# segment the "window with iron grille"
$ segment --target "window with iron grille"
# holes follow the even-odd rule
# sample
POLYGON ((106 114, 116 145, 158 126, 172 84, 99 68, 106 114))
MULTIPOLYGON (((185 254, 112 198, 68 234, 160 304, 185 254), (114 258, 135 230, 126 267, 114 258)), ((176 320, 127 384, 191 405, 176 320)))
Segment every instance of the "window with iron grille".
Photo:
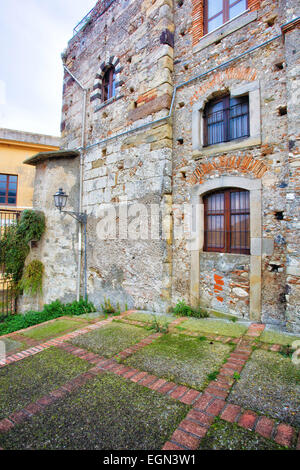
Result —
POLYGON ((15 175, 0 174, 0 204, 5 205, 16 205, 17 195, 17 187, 18 177, 15 175))
POLYGON ((232 19, 242 13, 247 9, 248 5, 248 0, 205 0, 204 5, 204 35, 216 29, 221 26, 228 21, 232 19))
POLYGON ((250 204, 249 191, 232 188, 222 190, 210 193, 203 198, 204 206, 204 250, 210 252, 236 253, 239 254, 250 254, 250 204))
POLYGON ((104 102, 116 95, 115 94, 115 82, 116 84, 115 75, 115 68, 113 67, 109 67, 106 71, 103 77, 102 82, 102 95, 101 93, 102 102, 104 102))
POLYGON ((250 133, 249 124, 249 98, 246 96, 235 98, 230 98, 228 95, 220 99, 211 101, 206 106, 204 112, 204 146, 207 146, 229 141, 245 137, 249 137, 250 133))

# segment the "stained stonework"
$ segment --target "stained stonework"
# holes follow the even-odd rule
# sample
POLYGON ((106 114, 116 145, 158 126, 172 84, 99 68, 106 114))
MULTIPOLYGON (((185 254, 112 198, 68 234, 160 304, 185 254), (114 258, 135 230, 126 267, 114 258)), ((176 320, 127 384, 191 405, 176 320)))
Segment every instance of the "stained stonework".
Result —
MULTIPOLYGON (((104 2, 98 1, 87 25, 72 38, 64 55, 64 64, 86 89, 86 100, 83 159, 83 209, 88 213, 88 297, 99 306, 105 296, 128 305, 156 310, 167 309, 183 298, 188 302, 246 318, 274 323, 294 331, 299 330, 299 213, 299 88, 299 22, 293 20, 300 16, 297 0, 249 0, 248 10, 216 31, 203 36, 203 1, 187 0, 178 3, 171 0, 115 0, 106 10, 104 2), (203 193, 223 187, 245 188, 250 191, 251 248, 250 255, 208 253, 203 251, 203 193), (207 147, 203 147, 203 111, 206 102, 226 92, 234 97, 249 95, 250 113, 250 137, 207 147), (114 239, 101 240, 98 236, 102 226, 102 209, 106 203, 128 205, 128 211, 134 203, 145 204, 147 208, 158 205, 161 212, 161 226, 155 236, 129 241, 123 232, 114 239), (102 72, 107 64, 114 64, 118 72, 116 97, 96 107, 102 72), (199 212, 199 225, 191 238, 189 225, 194 216, 183 210, 183 205, 191 202, 199 212), (176 237, 177 224, 184 226, 184 237, 176 237), (169 220, 171 229, 166 236, 165 229, 169 220)), ((67 149, 80 148, 82 140, 82 115, 83 91, 65 69, 62 115, 62 130, 63 147, 67 149)), ((54 190, 53 183, 65 166, 62 160, 61 166, 51 167, 51 181, 38 169, 42 183, 36 183, 36 207, 43 208, 45 192, 54 190)), ((64 270, 69 293, 74 286, 70 280, 76 273, 76 245, 71 251, 73 231, 64 231, 64 249, 70 254, 64 270)), ((50 227, 44 237, 52 248, 51 261, 47 262, 47 280, 55 274, 55 256, 61 252, 61 244, 56 245, 50 227)), ((66 290, 48 287, 44 299, 64 297, 66 290)), ((65 190, 69 192, 75 183, 66 177, 65 190)), ((54 223, 54 213, 47 214, 49 227, 54 223)), ((150 219, 141 227, 150 233, 150 219)), ((79 158, 73 161, 79 178, 79 158)), ((40 255, 46 259, 50 252, 45 249, 40 255)))

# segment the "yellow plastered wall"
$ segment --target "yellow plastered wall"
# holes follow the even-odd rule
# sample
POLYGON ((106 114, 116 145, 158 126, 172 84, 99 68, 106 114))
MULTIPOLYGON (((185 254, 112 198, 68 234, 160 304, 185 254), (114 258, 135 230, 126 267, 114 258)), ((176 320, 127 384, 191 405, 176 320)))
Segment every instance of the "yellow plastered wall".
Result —
POLYGON ((24 160, 25 160, 39 152, 55 151, 60 147, 36 144, 0 139, 0 174, 18 175, 17 200, 16 206, 8 205, 0 205, 0 209, 17 209, 22 210, 28 208, 32 208, 32 204, 34 185, 35 171, 35 167, 29 165, 23 164, 24 160))

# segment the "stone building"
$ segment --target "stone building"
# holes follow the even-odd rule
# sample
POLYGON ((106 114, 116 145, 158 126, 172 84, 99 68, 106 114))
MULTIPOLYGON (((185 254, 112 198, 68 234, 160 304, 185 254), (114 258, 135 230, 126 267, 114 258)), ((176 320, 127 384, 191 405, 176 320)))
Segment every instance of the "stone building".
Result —
MULTIPOLYGON (((62 57, 65 69, 62 114, 62 152, 34 156, 28 163, 36 166, 34 205, 46 212, 47 231, 40 245, 30 254, 44 261, 46 269, 43 301, 48 302, 57 298, 66 301, 83 292, 82 256, 78 246, 76 221, 54 209, 52 196, 60 186, 69 194, 68 209, 87 213, 87 285, 89 299, 99 306, 105 296, 130 307, 166 310, 180 299, 217 311, 255 320, 278 324, 292 331, 300 330, 299 299, 300 270, 298 244, 299 215, 300 83, 300 5, 298 0, 115 0, 101 0, 81 23, 62 57), (104 221, 102 212, 110 203, 116 212, 117 231, 103 240, 104 221), (128 236, 132 220, 137 228, 137 236, 128 236)), ((28 298, 22 306, 31 304, 28 298)))

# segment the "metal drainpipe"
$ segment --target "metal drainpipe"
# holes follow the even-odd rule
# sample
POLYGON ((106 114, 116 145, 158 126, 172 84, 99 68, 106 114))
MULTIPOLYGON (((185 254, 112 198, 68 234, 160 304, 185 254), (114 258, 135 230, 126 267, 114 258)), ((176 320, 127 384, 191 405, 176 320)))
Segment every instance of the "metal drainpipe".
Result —
MULTIPOLYGON (((79 192, 79 208, 78 210, 81 214, 82 210, 83 188, 83 168, 84 162, 85 140, 86 112, 86 108, 87 90, 64 64, 64 70, 71 76, 81 89, 83 92, 82 119, 81 141, 80 156, 80 166, 79 185, 80 183, 79 192)), ((77 273, 76 296, 78 302, 80 298, 81 276, 82 252, 82 226, 83 225, 79 224, 78 231, 78 256, 77 273)), ((86 257, 85 259, 84 274, 85 284, 86 282, 87 275, 86 271, 87 269, 86 262, 86 257)), ((86 283, 85 288, 86 290, 86 283)))

